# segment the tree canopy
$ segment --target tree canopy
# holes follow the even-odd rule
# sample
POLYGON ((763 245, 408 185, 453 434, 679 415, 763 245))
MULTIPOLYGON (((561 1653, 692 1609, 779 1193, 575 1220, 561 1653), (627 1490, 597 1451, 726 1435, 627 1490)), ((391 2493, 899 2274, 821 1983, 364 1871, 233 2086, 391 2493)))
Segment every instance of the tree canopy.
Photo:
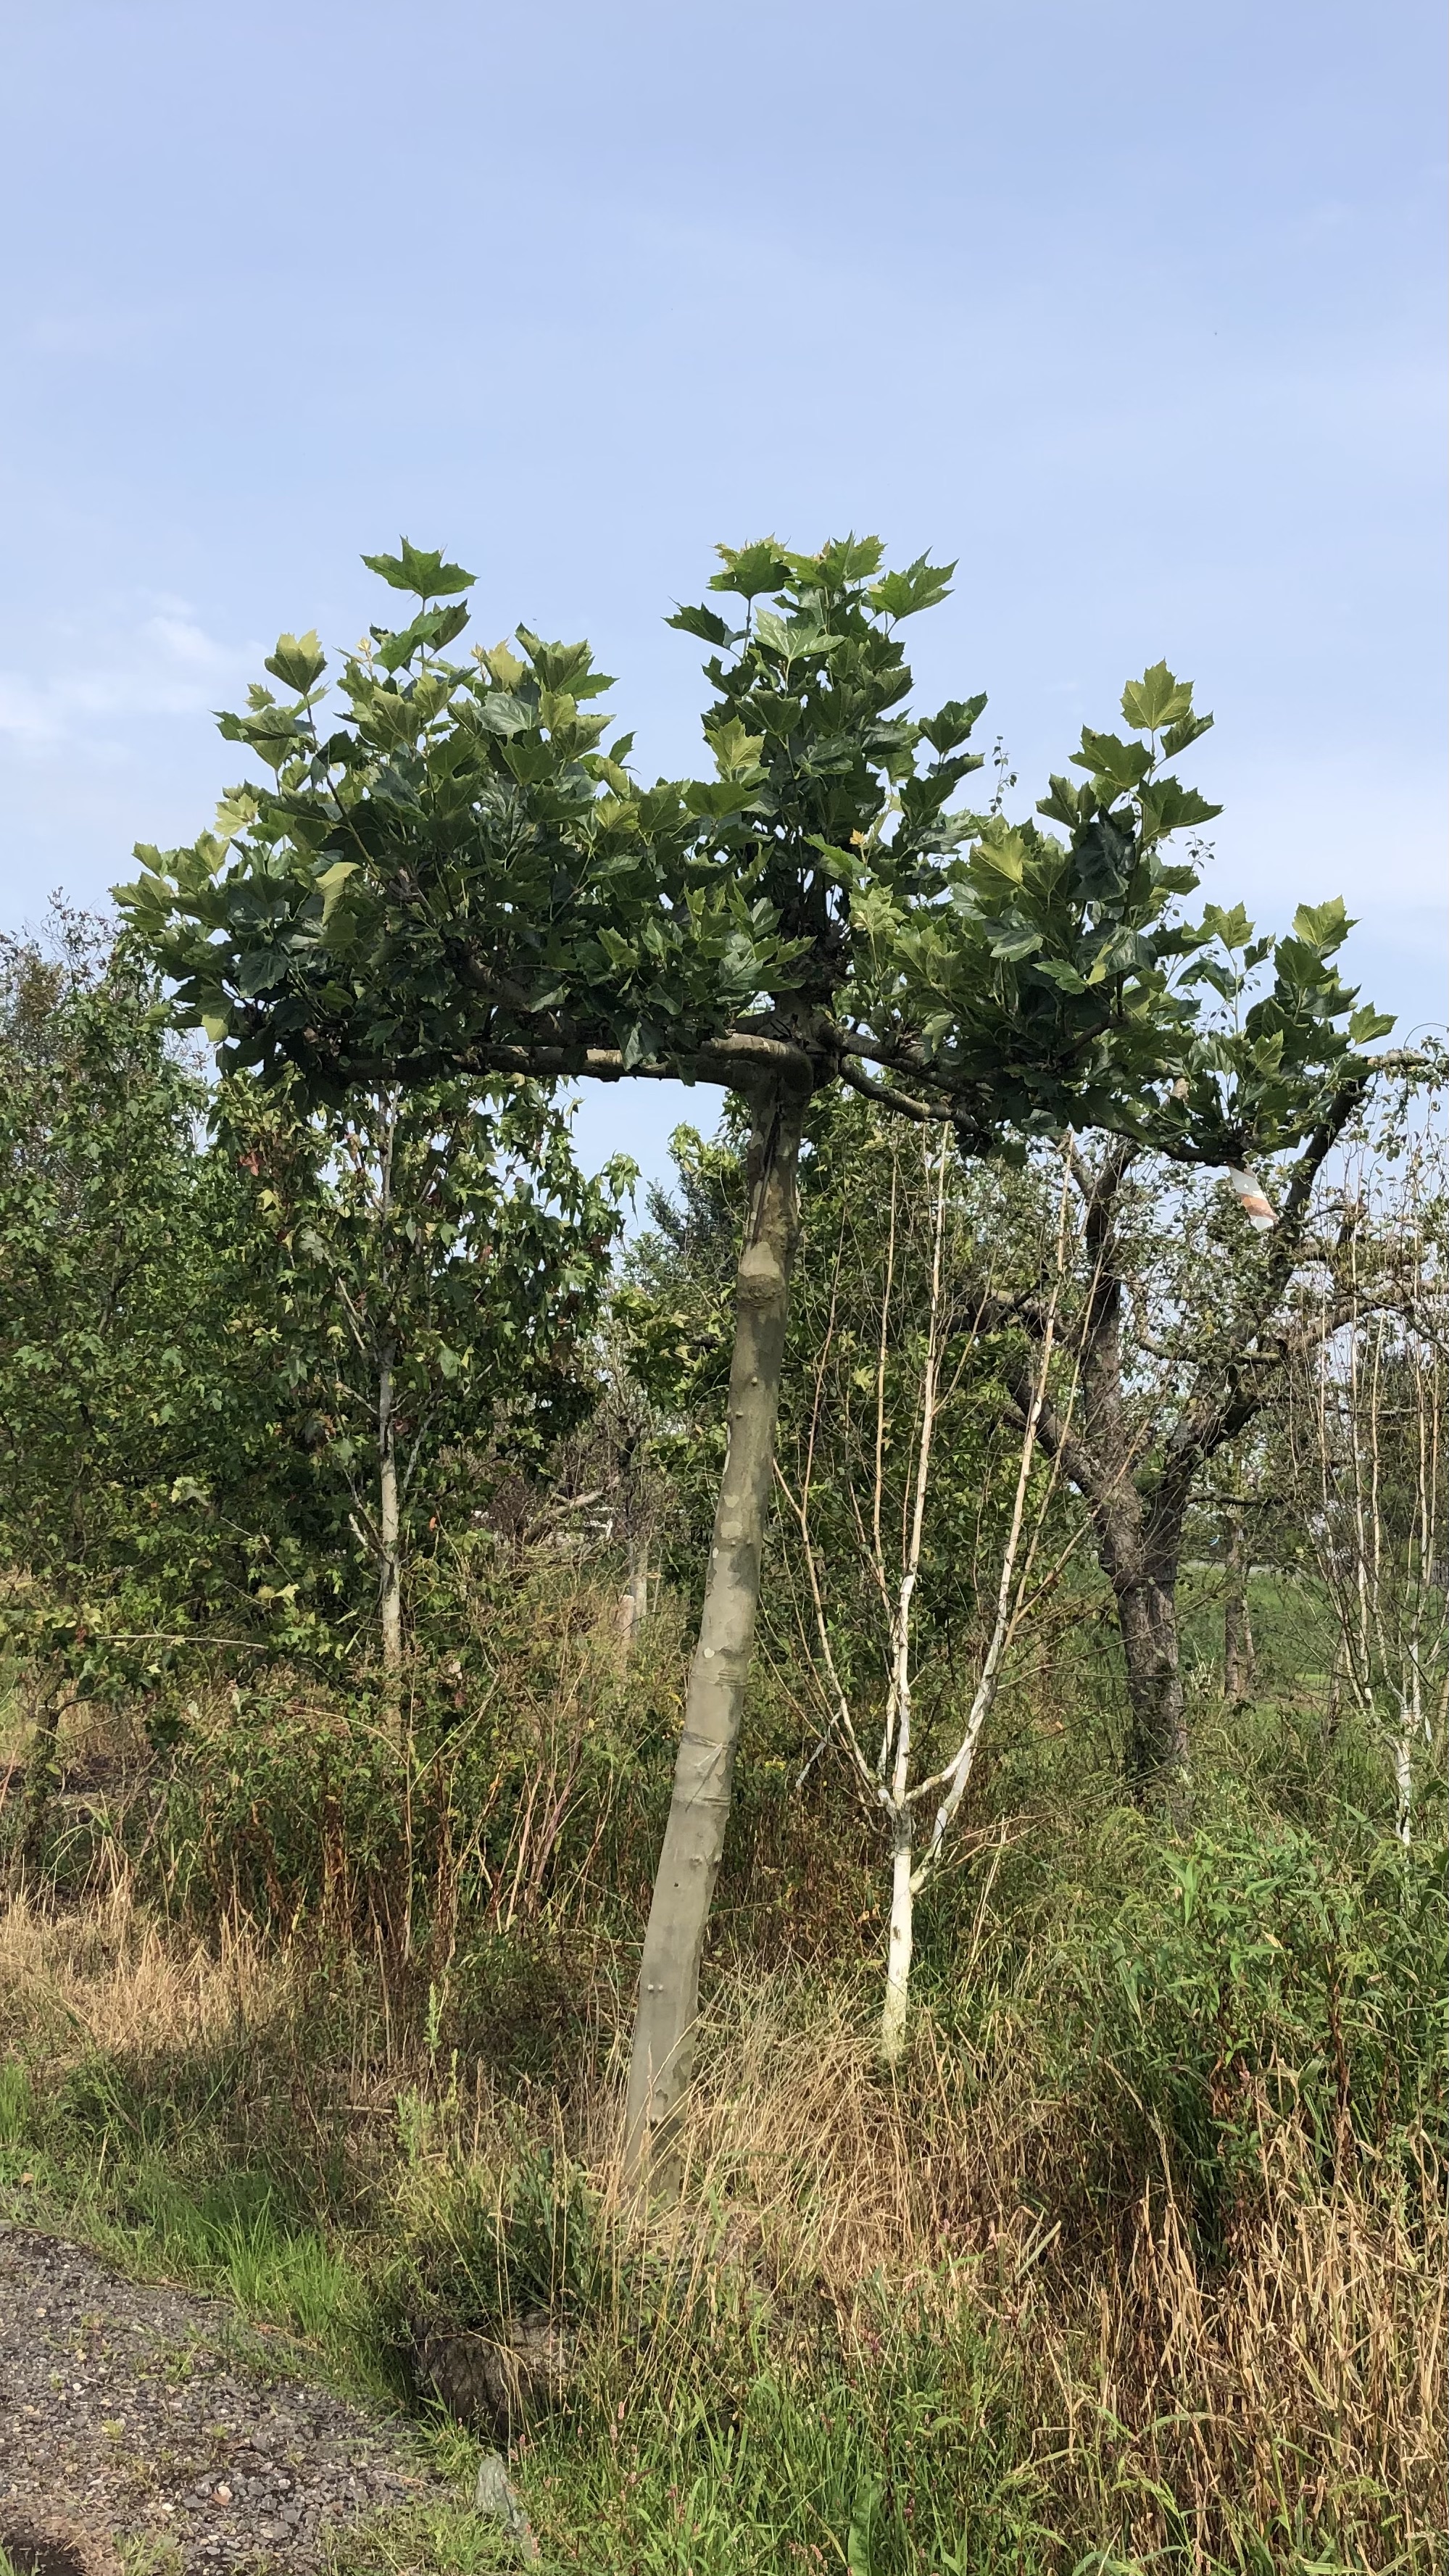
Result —
POLYGON ((1030 820, 951 801, 982 759, 969 745, 986 701, 977 694, 911 719, 901 622, 946 597, 950 566, 884 570, 879 540, 847 538, 801 556, 767 541, 726 549, 709 588, 732 605, 682 608, 670 622, 708 643, 710 778, 640 786, 599 702, 613 686, 584 643, 548 643, 521 625, 511 641, 448 659, 467 622, 467 571, 410 545, 366 560, 417 612, 344 657, 334 693, 316 635, 282 636, 245 711, 219 720, 269 775, 229 791, 211 829, 183 850, 138 849, 144 871, 119 900, 228 1066, 295 1067, 311 1095, 338 1097, 357 1084, 487 1073, 662 1077, 743 1085, 762 1076, 884 1090, 906 1114, 950 1118, 978 1146, 1070 1119, 1134 1132, 1181 1158, 1239 1163, 1304 1131, 1389 1023, 1354 1006, 1331 961, 1348 925, 1341 904, 1301 907, 1288 938, 1257 938, 1241 909, 1182 919, 1198 870, 1165 847, 1219 811, 1171 768, 1209 728, 1190 690, 1159 661, 1122 693, 1123 734, 1090 729, 1030 820))

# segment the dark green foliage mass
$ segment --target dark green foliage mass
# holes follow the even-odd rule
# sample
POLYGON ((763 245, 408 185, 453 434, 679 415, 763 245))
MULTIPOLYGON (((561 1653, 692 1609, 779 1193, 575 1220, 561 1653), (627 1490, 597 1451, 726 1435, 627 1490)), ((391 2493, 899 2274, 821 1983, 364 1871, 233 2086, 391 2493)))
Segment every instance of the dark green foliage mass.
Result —
POLYGON ((1198 879, 1164 844, 1217 812, 1165 767, 1207 729, 1188 688, 1159 663, 1123 694, 1131 739, 1083 733, 1084 785, 1057 778, 1041 808, 1069 837, 950 802, 980 758, 967 747, 985 699, 954 700, 922 721, 900 712, 911 685, 898 624, 945 595, 947 574, 925 563, 886 573, 879 541, 850 539, 805 557, 764 543, 728 549, 711 589, 739 601, 735 625, 710 606, 681 610, 673 622, 709 643, 711 779, 640 788, 595 701, 611 687, 584 644, 547 644, 529 630, 460 664, 444 656, 466 623, 462 571, 411 550, 369 561, 422 605, 406 628, 374 627, 367 650, 346 657, 332 706, 316 636, 282 638, 248 709, 221 722, 272 774, 227 795, 212 831, 185 850, 141 849, 145 872, 121 896, 130 917, 230 1066, 295 1067, 314 1097, 381 1080, 422 1084, 462 1072, 665 1074, 737 1085, 793 1064, 812 1089, 834 1078, 952 1118, 975 1143, 1064 1118, 1134 1130, 1191 1159, 1233 1160, 1292 1138, 1363 1064, 1359 1049, 1387 1024, 1360 1012, 1328 962, 1346 927, 1340 906, 1305 910, 1277 948, 1220 911, 1190 930, 1176 909, 1198 879), (1233 1027, 1201 1029, 1187 961, 1219 989, 1272 958, 1273 982, 1233 1027))
POLYGON ((236 1074, 215 1091, 169 1036, 170 1016, 147 964, 93 921, 62 913, 50 942, 11 942, 0 1000, 0 1421, 6 1468, 0 1518, 7 1567, 6 1620, 14 1640, 45 1646, 77 1690, 152 1682, 186 1647, 335 1657, 369 1641, 373 1588, 367 1526, 375 1510, 376 1407, 366 1383, 384 1345, 393 1353, 409 1522, 424 1536, 446 1506, 464 1522, 508 1464, 536 1460, 591 1409, 598 1385, 592 1347, 628 1166, 590 1182, 572 1162, 566 1117, 526 1086, 506 1081, 492 1100, 461 1086, 365 1104, 338 1120, 236 1074))
POLYGON ((247 1232, 246 1186, 232 1164, 206 1146, 207 1086, 167 1038, 167 1015, 149 969, 80 916, 61 915, 58 944, 12 943, 5 960, 0 1100, 0 1408, 6 1452, 3 1504, 12 1625, 48 1637, 77 1679, 139 1678, 166 1659, 171 1636, 198 1623, 228 1628, 260 1602, 315 1589, 303 1566, 325 1550, 326 1521, 292 1477, 287 1430, 274 1416, 266 1373, 237 1327, 235 1251, 247 1232))

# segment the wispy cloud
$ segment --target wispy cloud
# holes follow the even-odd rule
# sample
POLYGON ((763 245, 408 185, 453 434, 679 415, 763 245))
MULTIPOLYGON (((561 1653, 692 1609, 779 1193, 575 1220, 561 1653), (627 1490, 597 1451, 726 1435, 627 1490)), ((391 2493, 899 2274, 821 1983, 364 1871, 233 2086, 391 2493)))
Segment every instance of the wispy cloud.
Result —
POLYGON ((135 600, 130 613, 84 635, 55 633, 48 639, 42 668, 26 672, 0 669, 0 734, 17 749, 42 752, 84 739, 95 749, 116 747, 96 741, 96 727, 128 720, 187 716, 213 707, 220 691, 236 683, 255 662, 255 647, 230 645, 209 634, 188 603, 167 594, 135 600))

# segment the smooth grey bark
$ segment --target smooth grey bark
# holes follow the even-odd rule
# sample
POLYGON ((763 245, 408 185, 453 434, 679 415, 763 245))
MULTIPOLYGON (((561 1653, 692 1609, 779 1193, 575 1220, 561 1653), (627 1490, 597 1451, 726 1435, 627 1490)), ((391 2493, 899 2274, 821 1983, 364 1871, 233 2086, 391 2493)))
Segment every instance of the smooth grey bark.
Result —
POLYGON ((913 1952, 913 1904, 911 1818, 909 1810, 898 1819, 892 1862, 892 1897, 889 1920, 886 1988, 880 2027, 880 2053, 887 2067, 898 2067, 904 2051, 908 2019, 909 1983, 913 1952))
POLYGON ((798 1163, 806 1090, 774 1083, 754 1100, 748 1167, 750 1194, 737 1280, 726 1458, 717 1502, 699 1633, 690 1674, 671 1801, 644 1942, 626 2107, 626 2167, 632 2178, 643 2174, 661 2143, 690 2080, 703 1946, 722 1853, 760 1590, 763 1544, 772 1497, 777 1419, 791 1271, 799 1234, 798 1163))
POLYGON ((401 1598, 401 1543, 393 1372, 394 1348, 389 1343, 379 1356, 378 1383, 380 1614, 383 1667, 389 1677, 397 1676, 403 1661, 401 1598))
POLYGON ((618 1632, 624 1661, 629 1662, 637 1644, 641 1626, 648 1613, 650 1575, 648 1536, 631 1542, 629 1553, 629 1571, 625 1586, 619 1598, 617 1613, 618 1632))
POLYGON ((1255 1657, 1248 1598, 1248 1550, 1242 1515, 1236 1512, 1229 1516, 1224 1605, 1224 1686, 1227 1699, 1234 1708, 1245 1706, 1252 1695, 1255 1673, 1255 1657))

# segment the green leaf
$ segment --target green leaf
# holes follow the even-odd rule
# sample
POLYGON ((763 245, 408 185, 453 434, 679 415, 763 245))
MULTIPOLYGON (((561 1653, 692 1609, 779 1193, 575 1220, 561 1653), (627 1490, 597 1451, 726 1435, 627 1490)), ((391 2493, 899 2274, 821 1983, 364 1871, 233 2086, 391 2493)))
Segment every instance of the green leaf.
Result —
POLYGON ((326 927, 348 879, 356 870, 359 863, 354 861, 336 861, 317 876, 313 883, 323 896, 322 927, 326 927))
POLYGON ((1020 831, 1012 829, 999 817, 991 817, 985 828, 975 855, 977 864, 1014 884, 1023 882, 1026 843, 1020 831))
POLYGON ((736 550, 722 544, 715 548, 725 567, 724 571, 711 577, 709 587, 713 590, 729 592, 751 599, 762 594, 777 592, 786 585, 788 567, 774 539, 770 537, 736 550))
POLYGON ((749 735, 740 718, 735 717, 725 723, 706 728, 706 738, 714 755, 719 776, 726 779, 748 778, 753 784, 764 776, 759 760, 765 737, 749 735))
MULTIPOLYGON (((861 854, 838 847, 820 835, 810 835, 810 845, 819 853, 823 873, 837 883, 855 887, 864 875, 861 854)), ((894 908, 883 889, 866 887, 853 911, 853 927, 862 927, 862 908, 874 901, 895 916, 894 908)))
POLYGON ((1080 819, 1080 789, 1062 775, 1053 773, 1050 778, 1050 794, 1038 802, 1035 810, 1041 815, 1074 827, 1080 819))
POLYGON ((476 720, 485 730, 505 738, 533 727, 537 719, 537 710, 522 699, 503 689, 489 690, 476 705, 476 720))
POLYGON ((285 953, 277 951, 253 951, 240 955, 234 970, 234 981, 243 998, 253 999, 270 990, 285 979, 288 963, 285 953))
POLYGON ((510 650, 505 639, 491 648, 474 647, 475 657, 502 691, 512 693, 526 674, 527 665, 510 650))
POLYGON ((1006 923, 991 941, 990 953, 994 958, 1010 962, 1016 962, 1034 956, 1043 944, 1043 935, 1039 929, 1029 923, 1006 923))
POLYGON ((319 646, 316 631, 311 629, 301 639, 287 632, 279 636, 274 652, 266 658, 264 667, 297 695, 306 695, 326 668, 325 657, 319 646))
POLYGON ((852 2505, 846 2548, 847 2576, 873 2576, 872 2545, 874 2522, 883 2488, 879 2480, 864 2474, 858 2481, 852 2505))
POLYGON ((1296 938, 1322 955, 1330 953, 1340 945, 1353 925, 1349 918, 1342 898, 1333 898, 1319 906, 1299 905, 1293 919, 1293 931, 1296 938))
POLYGON ((689 633, 717 647, 726 647, 733 642, 733 632, 722 617, 702 605, 677 608, 676 613, 665 622, 672 628, 689 633))
POLYGON ((1136 743, 1128 744, 1115 735, 1099 733, 1084 727, 1081 738, 1081 751, 1072 755, 1073 765, 1081 766, 1116 794, 1133 792, 1147 776, 1152 765, 1150 753, 1145 746, 1136 743))
POLYGON ((1156 732, 1187 717, 1191 711, 1192 683, 1177 681, 1164 660, 1147 669, 1140 681, 1129 682, 1124 689, 1121 702, 1123 716, 1133 730, 1156 732))
POLYGON ((1200 715, 1189 715, 1168 727, 1162 737, 1162 748, 1167 757, 1174 757, 1213 727, 1214 719, 1211 713, 1200 715))
POLYGON ((455 602, 452 606, 438 613, 438 623, 431 639, 434 650, 440 650, 455 639, 469 623, 469 613, 463 602, 455 602))
POLYGON ((1363 1005, 1353 1012, 1349 1021, 1349 1035, 1354 1046, 1363 1045, 1389 1033, 1395 1024, 1394 1015, 1379 1012, 1369 1005, 1363 1005))
POLYGON ((758 781, 746 778, 727 777, 713 781, 688 781, 683 792, 686 811, 696 816, 723 820, 747 807, 755 797, 758 781))
POLYGON ((409 592, 425 600, 458 592, 473 585, 476 577, 458 565, 445 562, 439 552, 416 549, 406 538, 401 538, 401 556, 384 554, 361 557, 366 567, 378 574, 392 587, 409 592))
POLYGON ((888 573, 872 585, 867 595, 871 604, 878 612, 895 619, 914 614, 939 603, 949 595, 949 584, 957 565, 933 566, 923 554, 904 570, 888 573))
POLYGON ((935 716, 920 720, 918 730, 940 757, 944 757, 968 739, 988 700, 983 692, 967 701, 947 701, 935 716))
POLYGON ((451 640, 467 622, 467 612, 459 605, 449 609, 422 610, 406 629, 385 635, 379 643, 375 659, 390 674, 407 663, 420 646, 451 640))
POLYGON ((792 624, 771 610, 757 611, 755 619, 755 634, 758 644, 784 657, 787 661, 793 657, 794 648, 792 624))
MULTIPOLYGON (((852 535, 843 540, 830 540, 809 566, 809 570, 818 570, 833 591, 857 583, 878 570, 884 553, 883 543, 879 537, 856 538, 852 535)), ((801 559, 792 557, 792 564, 798 564, 801 559)))
POLYGON ((1098 816, 1074 841, 1073 857, 1079 885, 1089 900, 1100 901, 1120 898, 1132 870, 1134 853, 1131 841, 1105 816, 1098 816))
POLYGON ((262 706, 252 717, 242 718, 227 712, 218 716, 218 729, 225 739, 244 742, 272 769, 279 770, 310 738, 306 727, 285 710, 272 705, 262 706))
POLYGON ((1216 818, 1224 809, 1200 796, 1195 790, 1183 787, 1175 778, 1166 777, 1144 787, 1141 792, 1140 805, 1148 837, 1159 838, 1185 826, 1203 823, 1216 818))
POLYGON ((593 670, 590 647, 582 640, 571 643, 547 642, 520 623, 514 631, 530 658, 541 685, 558 693, 566 693, 579 700, 605 693, 615 685, 612 676, 593 670))
POLYGON ((1207 938, 1216 939, 1231 950, 1245 948, 1252 937, 1253 925, 1240 901, 1228 911, 1211 902, 1205 906, 1202 919, 1202 931, 1207 938))
POLYGON ((220 842, 227 844, 256 820, 258 809, 254 795, 244 786, 228 791, 216 808, 215 835, 220 842))
POLYGON ((510 740, 503 746, 502 758, 509 771, 522 786, 536 785, 551 777, 557 769, 558 756, 550 745, 537 739, 510 740))

